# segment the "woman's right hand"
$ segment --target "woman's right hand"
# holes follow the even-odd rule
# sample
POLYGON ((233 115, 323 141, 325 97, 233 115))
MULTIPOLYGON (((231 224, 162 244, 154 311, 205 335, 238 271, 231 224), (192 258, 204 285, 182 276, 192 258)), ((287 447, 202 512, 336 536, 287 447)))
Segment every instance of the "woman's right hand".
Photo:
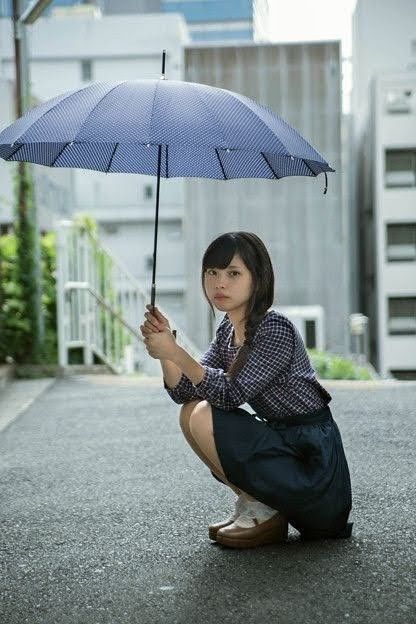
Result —
POLYGON ((140 325, 140 329, 144 337, 148 336, 153 332, 158 332, 162 331, 166 327, 170 329, 170 325, 168 319, 162 315, 162 314, 155 305, 152 309, 151 304, 147 304, 146 307, 148 311, 145 314, 146 319, 142 325, 140 325))

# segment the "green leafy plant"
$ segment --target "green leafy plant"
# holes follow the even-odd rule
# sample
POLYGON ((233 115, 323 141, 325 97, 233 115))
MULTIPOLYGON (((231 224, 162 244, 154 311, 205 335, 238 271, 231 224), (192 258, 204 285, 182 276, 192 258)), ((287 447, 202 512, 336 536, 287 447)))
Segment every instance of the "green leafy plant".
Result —
POLYGON ((309 349, 308 352, 312 365, 321 379, 344 379, 367 380, 374 379, 374 376, 369 368, 356 364, 353 360, 334 354, 313 349, 309 349))
POLYGON ((55 281, 56 261, 55 238, 54 233, 48 233, 41 238, 41 266, 42 288, 41 308, 44 321, 45 330, 43 343, 39 346, 38 356, 34 361, 30 359, 28 349, 31 340, 32 330, 32 317, 25 296, 25 291, 19 279, 20 265, 17 253, 18 240, 16 233, 0 235, 0 334, 3 338, 0 342, 0 362, 6 361, 7 356, 11 357, 18 363, 29 363, 52 364, 57 362, 56 309, 56 290, 55 281))
POLYGON ((15 254, 13 266, 13 279, 20 289, 18 296, 19 301, 18 312, 19 320, 24 318, 26 323, 29 323, 29 329, 24 329, 21 325, 16 338, 19 344, 18 355, 20 362, 26 362, 37 363, 41 361, 41 345, 44 335, 44 322, 41 306, 40 244, 39 237, 36 225, 36 208, 33 179, 29 163, 18 162, 14 176, 14 209, 15 217, 14 221, 15 241, 15 254))

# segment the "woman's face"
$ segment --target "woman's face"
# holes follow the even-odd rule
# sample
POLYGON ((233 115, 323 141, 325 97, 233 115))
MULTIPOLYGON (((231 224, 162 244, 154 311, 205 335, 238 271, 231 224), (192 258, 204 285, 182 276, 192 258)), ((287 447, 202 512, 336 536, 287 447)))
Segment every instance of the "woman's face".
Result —
POLYGON ((227 312, 241 308, 243 311, 251 295, 253 284, 253 280, 251 274, 239 255, 235 254, 229 264, 225 269, 215 268, 207 268, 204 275, 204 282, 206 294, 210 301, 217 309, 227 312), (222 294, 222 298, 217 297, 222 294))

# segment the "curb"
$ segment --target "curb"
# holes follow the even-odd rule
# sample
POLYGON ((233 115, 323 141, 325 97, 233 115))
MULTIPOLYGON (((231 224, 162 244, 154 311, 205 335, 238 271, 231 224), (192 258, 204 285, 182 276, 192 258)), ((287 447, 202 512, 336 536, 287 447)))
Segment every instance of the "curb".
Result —
POLYGON ((0 364, 0 392, 6 389, 15 375, 15 364, 0 364))

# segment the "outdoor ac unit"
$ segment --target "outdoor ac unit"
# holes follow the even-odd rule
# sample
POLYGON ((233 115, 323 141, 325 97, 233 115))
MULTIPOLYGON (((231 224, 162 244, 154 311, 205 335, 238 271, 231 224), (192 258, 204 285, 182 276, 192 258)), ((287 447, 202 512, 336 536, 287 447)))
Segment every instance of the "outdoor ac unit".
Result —
POLYGON ((301 335, 306 347, 309 349, 325 350, 324 311, 323 307, 319 305, 307 305, 303 306, 281 306, 274 308, 290 319, 297 328, 301 335))
POLYGON ((414 99, 414 95, 411 90, 390 91, 386 95, 386 113, 397 113, 402 114, 407 113, 411 113, 412 109, 412 100, 414 99))

